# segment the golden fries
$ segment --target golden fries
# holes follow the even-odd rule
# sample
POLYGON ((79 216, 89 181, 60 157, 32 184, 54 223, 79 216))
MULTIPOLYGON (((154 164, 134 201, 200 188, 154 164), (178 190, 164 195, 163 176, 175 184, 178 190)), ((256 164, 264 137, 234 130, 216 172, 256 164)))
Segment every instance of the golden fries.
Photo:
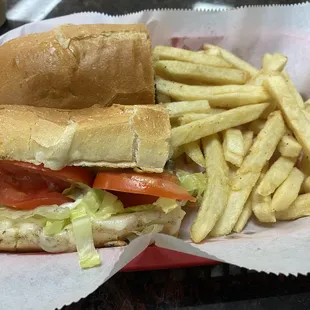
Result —
POLYGON ((213 86, 202 86, 190 85, 169 81, 156 76, 156 86, 157 90, 177 101, 184 101, 207 100, 212 108, 231 108, 258 103, 267 102, 270 98, 270 96, 263 86, 247 85, 235 85, 213 86))
POLYGON ((175 148, 171 157, 173 159, 175 159, 182 155, 184 152, 185 151, 183 146, 178 146, 180 147, 175 148))
POLYGON ((309 157, 305 154, 304 155, 303 153, 302 158, 300 162, 299 167, 305 174, 306 175, 310 176, 310 161, 309 157))
POLYGON ((172 101, 170 97, 166 95, 159 92, 157 92, 156 97, 158 103, 167 103, 172 101))
POLYGON ((180 83, 197 84, 223 85, 230 84, 238 84, 242 85, 245 84, 249 76, 247 72, 241 70, 229 68, 218 68, 199 64, 195 64, 186 62, 166 60, 156 62, 155 69, 156 74, 165 78, 167 78, 180 83))
POLYGON ((187 113, 206 113, 210 110, 210 106, 207 100, 198 100, 200 101, 195 101, 187 102, 189 101, 181 102, 172 102, 164 104, 162 105, 168 110, 170 118, 171 117, 178 117, 183 115, 187 113))
POLYGON ((288 60, 287 57, 279 53, 275 53, 275 54, 266 56, 263 61, 263 70, 266 72, 274 72, 272 71, 282 72, 282 71, 286 65, 288 60))
POLYGON ((310 123, 303 112, 301 108, 298 104, 295 98, 284 79, 282 76, 273 76, 268 79, 266 84, 272 95, 277 102, 279 106, 282 111, 290 129, 292 130, 298 141, 302 146, 305 153, 310 157, 310 123))
POLYGON ((221 57, 220 56, 210 55, 206 53, 196 52, 191 51, 178 48, 163 46, 157 46, 153 49, 153 53, 156 59, 163 60, 177 60, 187 62, 217 67, 221 67, 228 68, 232 67, 232 65, 221 57))
POLYGON ((297 197, 304 179, 304 175, 299 169, 295 168, 294 167, 288 177, 276 191, 273 196, 271 204, 272 209, 278 212, 278 211, 282 211, 288 208, 294 201, 297 197))
POLYGON ((253 199, 249 198, 246 203, 243 209, 241 214, 238 219, 237 223, 236 223, 234 228, 233 231, 238 233, 242 231, 248 222, 252 214, 252 200, 253 199))
POLYGON ((203 147, 206 160, 206 170, 208 180, 213 180, 209 182, 196 218, 190 229, 190 234, 193 241, 198 242, 202 241, 209 233, 221 215, 226 206, 230 188, 229 187, 228 167, 225 161, 221 143, 217 134, 215 134, 203 139, 203 147))
POLYGON ((237 108, 218 114, 209 116, 203 119, 195 121, 179 127, 172 129, 172 136, 171 140, 173 148, 200 139, 204 137, 218 132, 229 128, 238 126, 246 123, 258 118, 267 106, 269 104, 261 104, 251 105, 237 108))
POLYGON ((231 183, 231 190, 225 210, 213 229, 211 235, 216 236, 220 236, 228 234, 231 232, 237 221, 252 190, 260 175, 261 171, 274 152, 280 140, 285 132, 285 126, 284 121, 280 112, 275 112, 271 114, 262 130, 255 141, 248 155, 244 159, 240 167, 234 176, 231 183))
POLYGON ((252 192, 250 197, 252 202, 252 209, 254 214, 259 221, 265 223, 272 223, 276 222, 275 213, 272 209, 271 206, 271 195, 266 196, 268 195, 263 196, 259 194, 258 189, 258 185, 262 180, 264 178, 265 174, 268 169, 268 165, 265 165, 259 178, 257 183, 255 185, 252 192))
POLYGON ((262 196, 257 193, 257 191, 256 191, 251 195, 252 201, 252 210, 258 220, 263 223, 275 223, 276 221, 275 213, 272 209, 271 204, 271 196, 262 196))
POLYGON ((305 216, 309 216, 310 214, 310 193, 309 193, 298 196, 297 198, 291 205, 290 207, 283 211, 277 212, 276 211, 276 216, 277 220, 292 220, 300 218, 305 216))
POLYGON ((179 117, 178 119, 180 125, 184 125, 189 123, 206 117, 211 115, 218 114, 227 110, 223 109, 212 109, 212 108, 208 110, 208 113, 189 113, 179 117))
POLYGON ((251 131, 248 130, 243 132, 244 148, 244 156, 247 155, 252 145, 253 141, 253 137, 254 135, 252 131, 251 131))
POLYGON ((273 223, 277 220, 289 220, 310 215, 310 98, 305 102, 286 71, 287 57, 279 53, 265 54, 262 61, 262 69, 258 70, 232 53, 220 47, 205 43, 203 51, 195 52, 177 48, 159 46, 154 49, 154 65, 156 77, 157 101, 163 103, 168 110, 172 126, 171 144, 174 151, 172 158, 176 158, 185 153, 184 158, 190 163, 194 162, 207 170, 208 185, 195 221, 193 222, 190 233, 193 242, 199 242, 208 236, 223 236, 233 232, 241 232, 253 213, 261 223, 273 223), (203 146, 204 154, 201 149, 201 142, 203 146))
POLYGON ((250 123, 249 122, 248 129, 251 131, 256 135, 261 131, 265 124, 265 120, 260 119, 256 119, 258 120, 255 120, 250 123))
POLYGON ((290 77, 286 71, 284 70, 282 73, 282 75, 284 78, 292 95, 293 95, 296 101, 296 102, 301 109, 304 109, 305 107, 304 101, 303 100, 300 94, 295 87, 290 77))
POLYGON ((196 163, 202 167, 205 167, 205 160, 202 152, 200 146, 200 140, 196 141, 194 141, 186 144, 183 146, 185 151, 186 155, 190 158, 196 163))
POLYGON ((284 135, 286 136, 283 136, 278 146, 278 149, 282 156, 291 157, 298 157, 300 154, 302 148, 300 144, 298 143, 294 137, 288 135, 284 135))
POLYGON ((242 163, 245 151, 244 148, 244 142, 242 133, 240 129, 230 128, 231 129, 227 129, 224 133, 224 137, 223 146, 225 160, 238 167, 240 167, 241 163, 242 163))
POLYGON ((228 51, 220 47, 209 44, 204 44, 204 50, 208 51, 210 49, 217 49, 221 52, 221 56, 228 62, 230 63, 236 68, 243 70, 247 72, 252 76, 253 76, 258 73, 258 70, 245 61, 241 59, 235 55, 228 51))
POLYGON ((287 57, 281 54, 277 53, 273 54, 275 55, 265 55, 263 62, 263 67, 249 82, 248 80, 248 84, 255 85, 263 85, 264 81, 269 77, 275 75, 280 75, 285 66, 287 62, 287 57))
POLYGON ((267 172, 263 178, 260 182, 260 183, 257 190, 258 193, 263 196, 267 196, 273 193, 287 178, 291 172, 295 164, 297 158, 289 158, 281 156, 276 160, 267 172))
POLYGON ((263 57, 262 68, 267 71, 268 71, 269 60, 270 61, 272 57, 272 54, 268 53, 266 53, 266 55, 265 53, 263 57))
POLYGON ((308 176, 308 178, 307 176, 303 182, 302 187, 302 192, 305 193, 310 193, 310 176, 308 176))

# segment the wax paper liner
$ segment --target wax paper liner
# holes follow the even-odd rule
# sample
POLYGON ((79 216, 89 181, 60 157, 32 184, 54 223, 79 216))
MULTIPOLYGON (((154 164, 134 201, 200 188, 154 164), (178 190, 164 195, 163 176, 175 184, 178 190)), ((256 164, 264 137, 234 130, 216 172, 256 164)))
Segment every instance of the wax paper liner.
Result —
MULTIPOLYGON (((80 270, 76 253, 54 255, 44 254, 40 255, 0 254, 0 272, 2 284, 0 309, 51 309, 75 302, 91 293, 114 274, 145 249, 150 242, 154 242, 158 246, 230 263, 251 269, 279 274, 307 274, 310 270, 310 217, 295 221, 278 223, 268 226, 263 226, 252 220, 243 233, 209 240, 197 245, 191 243, 189 237, 189 228, 196 211, 189 211, 181 227, 180 239, 160 234, 141 236, 125 248, 99 249, 103 264, 100 267, 88 270, 80 270)), ((288 6, 250 7, 218 12, 168 10, 148 11, 114 17, 97 13, 80 13, 25 25, 0 37, 0 44, 12 38, 34 32, 46 31, 57 25, 65 23, 145 23, 148 27, 154 44, 172 44, 198 50, 204 42, 210 42, 227 48, 255 65, 260 66, 262 55, 266 52, 281 52, 289 57, 288 70, 297 87, 305 98, 310 97, 310 71, 310 4, 288 6)))

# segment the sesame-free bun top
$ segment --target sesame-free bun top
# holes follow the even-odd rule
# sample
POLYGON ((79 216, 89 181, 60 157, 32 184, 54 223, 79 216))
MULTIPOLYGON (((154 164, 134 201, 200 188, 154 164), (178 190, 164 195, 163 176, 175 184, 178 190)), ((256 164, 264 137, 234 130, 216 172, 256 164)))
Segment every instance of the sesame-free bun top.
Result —
POLYGON ((75 109, 89 107, 95 104, 103 106, 109 106, 113 104, 132 105, 150 104, 154 103, 154 85, 151 42, 146 28, 143 24, 127 25, 98 24, 88 25, 70 25, 60 26, 47 32, 32 34, 16 38, 7 42, 0 47, 0 105, 6 104, 13 105, 30 105, 40 107, 75 109))

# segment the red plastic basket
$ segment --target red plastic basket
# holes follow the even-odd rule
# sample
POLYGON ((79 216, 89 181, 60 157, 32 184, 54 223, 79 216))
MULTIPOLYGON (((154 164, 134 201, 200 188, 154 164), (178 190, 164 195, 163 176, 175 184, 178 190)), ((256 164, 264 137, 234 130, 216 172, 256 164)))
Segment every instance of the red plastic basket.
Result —
POLYGON ((162 248, 152 245, 147 248, 121 270, 126 272, 131 271, 154 270, 163 269, 178 268, 196 266, 207 265, 211 265, 218 264, 219 262, 204 258, 183 253, 175 251, 162 248))

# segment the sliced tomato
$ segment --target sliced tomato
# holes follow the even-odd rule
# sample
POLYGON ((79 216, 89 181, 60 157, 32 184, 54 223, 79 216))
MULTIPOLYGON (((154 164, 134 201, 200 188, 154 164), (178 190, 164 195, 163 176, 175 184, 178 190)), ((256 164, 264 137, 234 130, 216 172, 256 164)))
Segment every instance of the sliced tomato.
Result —
POLYGON ((10 183, 8 178, 9 177, 0 172, 0 204, 17 208, 18 209, 24 209, 28 210, 44 205, 60 205, 64 203, 73 201, 61 193, 56 192, 52 192, 47 188, 24 190, 14 184, 10 183))
POLYGON ((60 170, 53 170, 46 168, 42 165, 35 165, 30 163, 15 161, 2 160, 0 163, 0 169, 4 169, 8 172, 10 172, 13 174, 21 174, 21 170, 26 171, 32 174, 38 174, 42 176, 51 177, 56 179, 65 181, 70 183, 75 182, 81 182, 90 186, 91 186, 94 178, 94 176, 92 172, 86 168, 80 167, 69 166, 64 168, 60 170))
POLYGON ((67 197, 60 193, 54 192, 48 192, 42 197, 36 197, 36 195, 28 198, 31 200, 26 200, 17 202, 12 204, 11 207, 22 210, 29 210, 34 209, 40 206, 61 205, 68 202, 72 202, 73 200, 67 197))
POLYGON ((77 167, 70 167, 57 171, 53 171, 44 167, 22 162, 10 161, 0 161, 0 204, 2 204, 20 209, 32 209, 44 205, 59 205, 68 202, 72 200, 63 195, 62 191, 70 186, 72 181, 84 182, 91 186, 92 180, 92 175, 85 169, 77 167))
POLYGON ((147 195, 122 192, 110 191, 112 193, 117 196, 119 200, 123 203, 124 207, 130 207, 134 206, 143 205, 153 204, 158 198, 158 197, 147 195))
POLYGON ((145 174, 130 172, 126 173, 112 172, 102 172, 97 175, 94 182, 93 187, 103 189, 120 192, 132 193, 160 197, 164 197, 179 200, 186 200, 195 201, 195 198, 191 196, 188 192, 177 183, 172 181, 168 178, 166 174, 145 174))

